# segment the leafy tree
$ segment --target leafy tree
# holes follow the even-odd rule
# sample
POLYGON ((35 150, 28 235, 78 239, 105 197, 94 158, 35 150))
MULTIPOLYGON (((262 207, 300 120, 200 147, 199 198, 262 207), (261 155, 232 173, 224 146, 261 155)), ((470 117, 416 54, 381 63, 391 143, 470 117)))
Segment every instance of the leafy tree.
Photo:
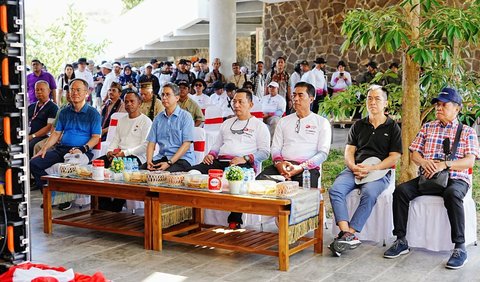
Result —
POLYGON ((367 50, 384 51, 389 53, 401 52, 403 69, 402 126, 402 140, 403 144, 402 167, 400 181, 405 181, 416 176, 416 167, 409 157, 408 147, 420 128, 422 119, 427 118, 430 111, 429 102, 433 96, 437 94, 442 87, 449 85, 459 88, 466 99, 471 104, 475 105, 475 99, 478 99, 478 80, 465 73, 463 58, 469 57, 468 47, 477 46, 480 35, 480 0, 474 0, 466 1, 460 5, 448 6, 445 0, 404 0, 398 5, 371 10, 363 9, 356 9, 348 12, 342 26, 341 32, 347 38, 340 49, 344 52, 354 45, 362 52, 367 50), (420 79, 420 65, 426 70, 420 79))
POLYGON ((122 0, 124 7, 125 10, 129 10, 133 8, 142 2, 144 1, 142 0, 122 0))
POLYGON ((108 43, 106 40, 98 44, 88 43, 86 39, 86 16, 77 10, 75 10, 73 5, 69 5, 66 15, 57 20, 45 29, 40 29, 33 26, 27 26, 26 31, 26 44, 27 62, 36 57, 44 63, 53 75, 63 72, 63 68, 66 63, 70 63, 75 61, 81 57, 92 58, 101 53, 108 43))

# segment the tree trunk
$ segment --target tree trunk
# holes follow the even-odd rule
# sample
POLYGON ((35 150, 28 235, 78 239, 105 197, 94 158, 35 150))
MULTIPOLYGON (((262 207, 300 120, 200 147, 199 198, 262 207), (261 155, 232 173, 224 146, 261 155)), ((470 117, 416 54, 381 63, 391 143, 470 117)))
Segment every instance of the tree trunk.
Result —
MULTIPOLYGON (((402 143, 403 153, 401 159, 401 164, 400 183, 402 183, 417 176, 417 167, 411 159, 408 148, 418 132, 421 126, 420 115, 420 100, 419 77, 419 67, 408 54, 404 53, 403 60, 403 79, 402 84, 404 92, 402 99, 402 143)), ((419 37, 418 28, 420 20, 420 5, 418 5, 412 10, 408 5, 404 8, 407 12, 412 30, 412 36, 411 41, 415 41, 419 37)), ((418 0, 413 1, 412 5, 418 4, 418 0)))

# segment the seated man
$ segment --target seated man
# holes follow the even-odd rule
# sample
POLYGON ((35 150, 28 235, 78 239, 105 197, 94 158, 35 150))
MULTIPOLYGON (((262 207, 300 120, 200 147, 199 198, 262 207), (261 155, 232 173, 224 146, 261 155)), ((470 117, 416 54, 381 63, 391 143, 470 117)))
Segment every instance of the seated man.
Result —
POLYGON ((145 82, 140 84, 140 92, 142 99, 142 103, 139 110, 153 121, 156 116, 161 112, 164 111, 164 106, 163 106, 161 101, 158 99, 156 94, 154 94, 152 84, 148 82, 145 82))
POLYGON ((161 90, 161 95, 162 103, 165 109, 155 117, 150 131, 147 137, 148 144, 147 149, 146 162, 141 169, 158 170, 167 170, 171 172, 183 171, 187 171, 195 161, 194 153, 191 144, 193 141, 193 120, 190 114, 186 111, 181 109, 178 104, 179 96, 179 89, 177 85, 172 83, 165 83, 161 90), (160 148, 158 155, 154 158, 153 154, 157 143, 160 148))
POLYGON ((49 83, 43 80, 40 80, 35 83, 35 97, 37 98, 37 102, 30 104, 28 108, 29 128, 29 133, 28 137, 29 143, 29 156, 32 157, 34 153, 34 148, 37 143, 48 137, 51 128, 58 110, 58 106, 49 99, 50 92, 49 83))
POLYGON ((189 97, 190 89, 189 85, 187 81, 178 81, 175 83, 179 86, 180 92, 179 99, 178 103, 180 107, 190 113, 194 121, 194 126, 197 127, 201 125, 204 122, 205 118, 203 114, 199 105, 189 97))
POLYGON ((113 113, 120 112, 125 112, 125 105, 120 97, 122 93, 122 85, 116 82, 112 82, 110 87, 107 92, 108 99, 103 107, 101 112, 102 118, 102 141, 105 141, 107 135, 111 117, 113 113))
POLYGON ((210 100, 210 96, 207 95, 202 92, 206 89, 206 82, 201 79, 195 79, 192 84, 194 89, 194 93, 189 97, 198 104, 202 110, 203 111, 211 104, 210 100))
POLYGON ((401 134, 400 128, 394 121, 384 114, 387 103, 387 91, 379 85, 373 85, 368 89, 366 104, 368 116, 354 123, 349 132, 345 152, 345 163, 347 167, 337 177, 329 191, 330 199, 336 222, 340 230, 337 238, 328 246, 335 256, 340 256, 343 251, 357 247, 361 242, 355 237, 355 232, 360 232, 369 217, 378 197, 389 185, 391 178, 389 169, 396 164, 402 153, 401 134), (351 219, 349 217, 346 202, 347 195, 356 188, 360 188, 362 194, 359 205, 351 219))
POLYGON ((271 135, 273 137, 278 122, 285 112, 286 108, 286 100, 282 96, 278 95, 278 90, 279 86, 277 82, 273 81, 268 85, 268 95, 265 95, 262 99, 262 108, 264 115, 263 119, 265 123, 268 127, 271 135))
POLYGON ((87 155, 90 160, 93 156, 91 149, 100 141, 101 133, 101 117, 97 110, 86 103, 85 99, 88 92, 88 82, 82 79, 73 79, 70 83, 70 90, 71 106, 61 111, 54 131, 43 148, 30 160, 30 169, 35 179, 36 187, 41 190, 45 182, 40 177, 48 174, 44 171, 54 164, 64 161, 64 155, 68 153, 73 154, 82 153, 87 155), (60 142, 53 150, 48 150, 56 144, 60 138, 60 142))
POLYGON ((306 169, 310 170, 311 180, 311 187, 317 187, 320 166, 327 158, 329 152, 331 139, 331 127, 328 120, 310 111, 310 104, 314 101, 315 95, 315 88, 311 84, 304 82, 299 82, 295 86, 292 98, 293 102, 293 106, 296 112, 280 119, 272 141, 272 159, 275 164, 266 168, 257 176, 257 179, 269 179, 264 175, 283 175, 286 179, 296 181, 303 185, 302 173, 306 169))
MULTIPOLYGON (((193 170, 197 170, 206 175, 209 169, 220 169, 224 170, 227 166, 234 165, 258 169, 255 164, 260 163, 268 158, 270 149, 270 137, 266 125, 260 120, 250 114, 250 110, 253 106, 252 97, 253 94, 249 90, 239 89, 235 95, 232 101, 233 110, 236 116, 229 119, 222 123, 218 136, 210 151, 205 157, 202 163, 190 168, 193 170)), ((240 213, 233 213, 228 217, 229 226, 234 229, 243 223, 240 213)))
MULTIPOLYGON (((446 188, 438 191, 437 195, 443 197, 451 228, 451 241, 455 244, 453 252, 445 268, 456 269, 463 267, 467 260, 467 253, 465 247, 465 221, 463 199, 472 183, 468 173, 469 169, 473 168, 475 159, 480 157, 477 134, 473 128, 463 125, 457 149, 454 156, 450 156, 447 161, 438 161, 446 159, 442 144, 445 139, 449 138, 452 147, 460 122, 457 118, 462 106, 462 99, 455 89, 445 87, 437 97, 432 100, 436 110, 436 120, 424 124, 409 148, 414 163, 422 168, 421 172, 426 178, 430 178, 436 173, 446 169, 449 169, 449 180, 446 188)), ((396 187, 393 197, 393 207, 394 227, 393 234, 397 236, 397 240, 384 254, 384 258, 395 258, 410 251, 406 238, 407 224, 410 201, 423 194, 419 190, 419 176, 396 187)))
POLYGON ((212 105, 216 105, 220 106, 226 103, 227 97, 227 95, 225 91, 224 90, 224 85, 221 81, 217 81, 213 84, 212 88, 214 89, 214 93, 210 96, 210 102, 212 105))

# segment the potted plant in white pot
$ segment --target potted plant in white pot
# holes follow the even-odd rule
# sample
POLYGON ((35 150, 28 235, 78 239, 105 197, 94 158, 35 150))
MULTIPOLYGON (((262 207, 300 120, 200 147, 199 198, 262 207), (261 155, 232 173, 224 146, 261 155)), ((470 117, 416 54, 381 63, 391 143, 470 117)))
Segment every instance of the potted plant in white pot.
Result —
POLYGON ((239 194, 243 184, 244 174, 242 168, 240 168, 240 167, 235 165, 230 167, 226 174, 226 178, 229 183, 229 189, 231 194, 239 194))

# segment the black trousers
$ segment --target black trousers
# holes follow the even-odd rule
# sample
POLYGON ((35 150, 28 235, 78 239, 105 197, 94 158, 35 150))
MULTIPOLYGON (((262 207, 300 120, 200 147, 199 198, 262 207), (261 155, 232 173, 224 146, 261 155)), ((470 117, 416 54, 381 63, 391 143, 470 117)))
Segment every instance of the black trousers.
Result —
MULTIPOLYGON (((187 171, 191 170, 191 164, 187 161, 183 159, 180 159, 178 160, 168 168, 167 167, 167 171, 172 172, 176 172, 187 171)), ((167 162, 168 160, 168 158, 164 156, 160 159, 152 162, 154 163, 152 164, 157 164, 161 162, 167 162)), ((146 163, 142 165, 141 168, 143 170, 147 169, 147 163, 146 163)))
MULTIPOLYGON (((220 161, 216 159, 215 159, 211 165, 206 165, 208 164, 201 163, 192 167, 191 166, 191 170, 197 170, 201 172, 203 174, 208 174, 208 170, 211 169, 221 169, 223 170, 230 165, 228 161, 220 161)), ((242 213, 232 212, 231 212, 227 220, 229 222, 234 222, 238 223, 243 224, 242 215, 242 213)), ((246 163, 248 164, 243 164, 237 166, 248 168, 252 168, 251 164, 246 163)))
MULTIPOLYGON (((457 179, 450 179, 447 188, 442 192, 437 195, 443 197, 451 228, 451 239, 453 243, 465 243, 464 233, 465 229, 465 224, 463 200, 470 186, 465 181, 457 179)), ((419 178, 417 177, 396 187, 396 188, 393 194, 393 207, 394 227, 393 234, 397 236, 397 238, 402 238, 406 236, 406 232, 408 219, 408 214, 410 201, 422 195, 418 190, 418 184, 419 178)))

